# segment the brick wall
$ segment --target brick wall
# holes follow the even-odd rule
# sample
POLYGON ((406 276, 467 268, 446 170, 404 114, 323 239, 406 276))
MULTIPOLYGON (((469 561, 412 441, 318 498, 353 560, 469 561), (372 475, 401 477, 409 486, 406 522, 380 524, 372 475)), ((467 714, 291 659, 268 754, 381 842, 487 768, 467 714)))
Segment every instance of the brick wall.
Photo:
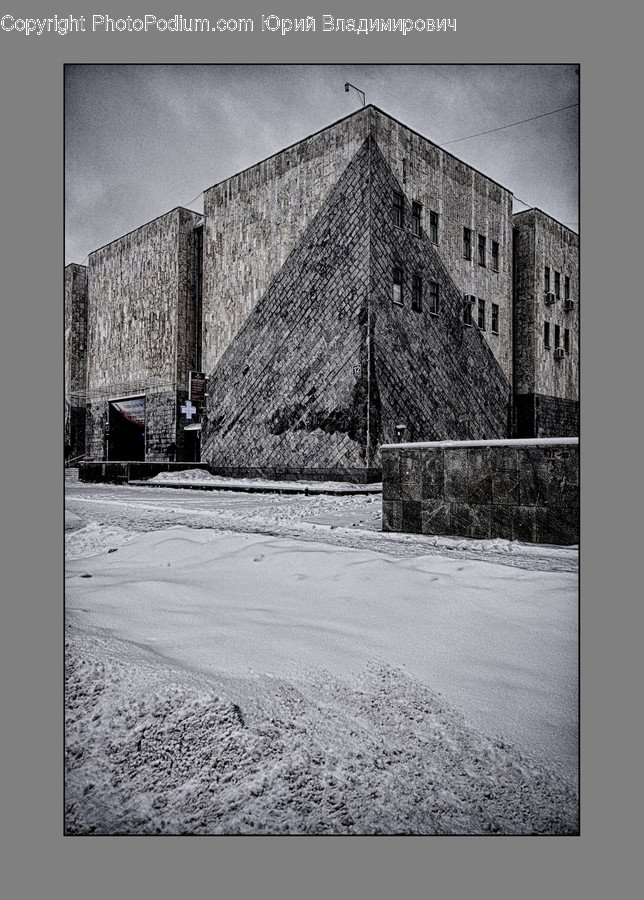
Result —
POLYGON ((413 441, 447 439, 502 438, 508 435, 511 394, 510 380, 496 357, 503 355, 495 345, 508 340, 507 326, 503 336, 490 333, 490 305, 486 303, 486 331, 477 328, 475 309, 473 326, 464 325, 463 317, 464 301, 462 287, 455 279, 450 245, 432 243, 426 228, 418 237, 411 230, 411 203, 379 147, 374 140, 371 157, 371 302, 370 315, 373 338, 373 363, 371 377, 371 415, 370 430, 375 464, 379 465, 378 446, 396 439, 395 425, 406 424, 405 439, 413 441), (392 224, 392 196, 394 191, 404 192, 404 225, 401 229, 392 224), (392 301, 392 273, 394 266, 403 272, 402 306, 392 301), (420 310, 412 309, 412 278, 419 275, 422 283, 422 305, 420 310), (438 285, 438 315, 430 312, 430 283, 438 285))
POLYGON ((573 438, 557 441, 512 441, 389 445, 382 448, 383 480, 383 530, 440 535, 455 535, 480 539, 502 538, 529 542, 570 545, 579 542, 579 442, 573 438))
POLYGON ((367 348, 367 296, 369 257, 368 234, 368 202, 369 142, 364 143, 333 189, 324 204, 209 377, 207 414, 202 435, 202 458, 215 470, 244 467, 267 470, 350 469, 366 467, 367 348), (353 366, 361 366, 361 375, 355 375, 353 366))
POLYGON ((314 469, 380 469, 379 444, 395 436, 395 425, 403 418, 412 439, 506 437, 510 410, 510 384, 490 345, 502 338, 463 324, 463 292, 455 282, 443 246, 433 244, 424 228, 419 236, 411 233, 411 201, 405 196, 405 228, 396 228, 392 222, 392 191, 402 189, 374 138, 368 137, 362 145, 269 288, 211 374, 202 445, 203 458, 217 471, 236 467, 314 469), (402 307, 392 303, 392 266, 400 266, 404 274, 402 307), (423 278, 423 309, 411 310, 411 275, 423 278), (439 311, 436 317, 429 312, 429 282, 439 283, 439 311))

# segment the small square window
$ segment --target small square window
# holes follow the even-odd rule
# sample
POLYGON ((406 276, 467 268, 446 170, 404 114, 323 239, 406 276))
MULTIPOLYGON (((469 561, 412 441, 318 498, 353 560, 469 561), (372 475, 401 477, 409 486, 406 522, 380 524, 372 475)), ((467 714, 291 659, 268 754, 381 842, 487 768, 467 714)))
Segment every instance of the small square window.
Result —
POLYGON ((414 234, 420 236, 421 232, 422 204, 413 201, 412 206, 412 230, 414 234))
POLYGON ((546 293, 550 292, 550 268, 546 266, 544 270, 544 290, 546 293))
POLYGON ((478 302, 478 307, 477 322, 479 330, 485 330, 485 301, 479 297, 478 302))
POLYGON ((472 313, 472 299, 470 295, 465 295, 464 302, 463 323, 468 326, 473 326, 472 313))
POLYGON ((482 235, 478 235, 478 263, 481 267, 486 265, 486 238, 482 235))
POLYGON ((393 291, 392 298, 394 303, 398 305, 403 305, 402 291, 403 274, 401 268, 393 268, 393 291))
POLYGON ((438 315, 439 311, 439 285, 434 282, 430 282, 429 289, 429 311, 431 314, 438 315))
POLYGON ((550 349, 550 324, 547 320, 544 323, 544 345, 546 349, 550 349))
POLYGON ((491 309, 491 328, 492 332, 498 334, 499 332, 499 305, 493 303, 491 309))
POLYGON ((438 228, 439 218, 438 213, 434 211, 430 211, 430 241, 436 244, 438 243, 438 228))
POLYGON ((560 273, 556 271, 554 273, 554 292, 557 299, 560 299, 560 273))
POLYGON ((499 245, 497 241, 492 241, 492 269, 495 271, 499 271, 499 245))
POLYGON ((569 329, 564 329, 564 349, 566 354, 570 354, 570 334, 569 329))
POLYGON ((471 230, 468 228, 463 228, 463 258, 470 260, 471 258, 472 247, 471 246, 471 230))
POLYGON ((421 311, 422 307, 422 280, 420 276, 414 275, 412 277, 412 309, 416 311, 421 311))
POLYGON ((564 299, 566 300, 570 299, 570 277, 566 276, 564 278, 564 299))
POLYGON ((393 222, 394 226, 402 228, 403 224, 404 199, 402 194, 395 192, 393 194, 393 205, 392 209, 393 215, 393 222))
POLYGON ((554 330, 554 345, 555 349, 559 348, 560 344, 560 326, 556 324, 554 330))

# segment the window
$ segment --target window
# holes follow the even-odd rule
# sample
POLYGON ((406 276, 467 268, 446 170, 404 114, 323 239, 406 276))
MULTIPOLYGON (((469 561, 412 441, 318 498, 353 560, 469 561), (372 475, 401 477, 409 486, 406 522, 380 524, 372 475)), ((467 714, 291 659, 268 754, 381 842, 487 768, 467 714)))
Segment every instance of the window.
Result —
POLYGON ((546 293, 550 292, 550 268, 546 266, 544 272, 544 289, 546 293))
POLYGON ((434 282, 430 282, 429 289, 429 311, 431 314, 438 315, 439 311, 439 285, 434 282))
POLYGON ((421 228, 422 206, 419 202, 412 202, 412 230, 414 234, 420 236, 421 234, 421 228))
POLYGON ((560 273, 556 271, 554 273, 554 292, 557 299, 560 299, 560 273))
POLYGON ((403 226, 403 204, 404 200, 403 195, 397 192, 393 192, 393 222, 394 226, 402 228, 403 226))
POLYGON ((485 331, 485 301, 479 297, 478 302, 478 313, 477 320, 478 328, 485 331))
POLYGON ((570 279, 567 275, 564 278, 564 299, 566 300, 570 299, 570 279))
POLYGON ((402 290, 403 274, 401 268, 393 268, 393 293, 392 298, 394 303, 400 305, 403 303, 402 296, 402 290))
POLYGON ((560 342, 560 327, 559 325, 555 325, 554 332, 554 345, 555 349, 559 348, 560 342))
POLYGON ((434 243, 438 244, 438 222, 439 220, 438 213, 434 211, 430 211, 430 240, 434 243))
POLYGON ((544 344, 546 349, 550 349, 550 324, 548 321, 544 321, 544 344))
POLYGON ((492 241, 492 269, 495 271, 499 271, 499 245, 497 241, 492 241))
POLYGON ((481 267, 486 265, 486 238, 482 235, 478 235, 478 263, 481 267))
POLYGON ((499 305, 493 303, 491 309, 491 328, 492 332, 498 334, 499 332, 499 305))
POLYGON ((412 275, 412 309, 419 312, 422 308, 422 281, 421 277, 417 275, 412 275))
POLYGON ((570 334, 569 329, 564 329, 564 349, 566 354, 570 354, 570 334))
POLYGON ((464 324, 471 327, 473 323, 472 318, 472 302, 473 298, 469 295, 465 295, 463 319, 464 324))
POLYGON ((467 228, 464 228, 463 233, 463 257, 468 260, 471 259, 471 230, 467 228))

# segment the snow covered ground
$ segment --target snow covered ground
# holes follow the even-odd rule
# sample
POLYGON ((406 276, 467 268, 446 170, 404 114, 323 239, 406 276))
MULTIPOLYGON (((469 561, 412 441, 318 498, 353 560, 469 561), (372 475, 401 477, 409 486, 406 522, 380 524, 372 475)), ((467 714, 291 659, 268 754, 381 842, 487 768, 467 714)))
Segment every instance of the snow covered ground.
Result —
POLYGON ((577 766, 577 549, 380 533, 380 496, 274 495, 82 484, 66 479, 66 827, 69 833, 298 833, 321 834, 576 833, 578 829, 577 766))

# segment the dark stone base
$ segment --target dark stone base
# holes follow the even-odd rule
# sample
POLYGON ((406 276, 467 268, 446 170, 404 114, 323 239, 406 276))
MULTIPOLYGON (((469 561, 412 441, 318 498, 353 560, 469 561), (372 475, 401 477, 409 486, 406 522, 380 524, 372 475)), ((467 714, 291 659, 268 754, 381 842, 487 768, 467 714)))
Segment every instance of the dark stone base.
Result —
POLYGON ((572 400, 537 394, 515 395, 514 402, 516 414, 515 438, 572 437, 577 437, 579 433, 579 402, 572 400))

